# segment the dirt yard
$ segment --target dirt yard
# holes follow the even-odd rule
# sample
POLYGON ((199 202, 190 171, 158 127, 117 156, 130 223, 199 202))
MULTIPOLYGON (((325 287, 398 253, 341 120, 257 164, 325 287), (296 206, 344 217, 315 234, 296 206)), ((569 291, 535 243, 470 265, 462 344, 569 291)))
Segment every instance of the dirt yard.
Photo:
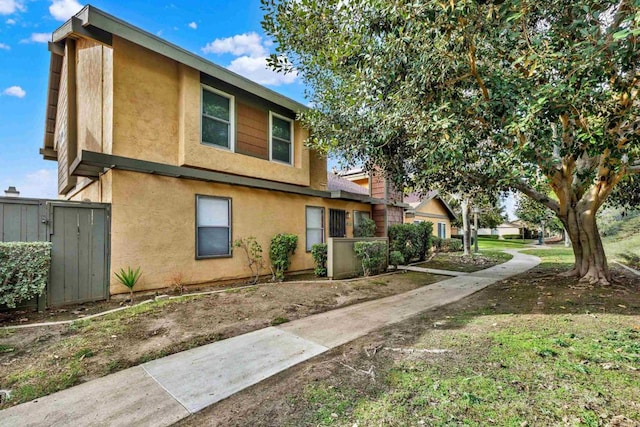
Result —
MULTIPOLYGON (((222 339, 340 307, 404 292, 441 280, 445 277, 419 273, 397 273, 353 281, 327 281, 312 283, 288 282, 277 284, 263 284, 253 287, 203 296, 184 297, 172 300, 161 300, 91 320, 79 320, 69 325, 8 330, 0 328, 0 389, 12 390, 12 399, 0 405, 0 408, 30 400, 76 384, 160 357, 222 339)), ((57 320, 73 317, 102 308, 110 308, 110 304, 97 304, 84 311, 79 306, 53 315, 24 313, 13 317, 13 322, 19 322, 22 315, 30 320, 57 320)))
POLYGON ((555 274, 566 269, 566 265, 543 264, 529 272, 498 283, 461 301, 426 312, 422 315, 375 332, 290 369, 231 397, 181 422, 179 426, 309 426, 504 425, 581 425, 640 426, 640 279, 615 268, 613 285, 605 289, 581 286, 574 279, 560 278, 555 274))

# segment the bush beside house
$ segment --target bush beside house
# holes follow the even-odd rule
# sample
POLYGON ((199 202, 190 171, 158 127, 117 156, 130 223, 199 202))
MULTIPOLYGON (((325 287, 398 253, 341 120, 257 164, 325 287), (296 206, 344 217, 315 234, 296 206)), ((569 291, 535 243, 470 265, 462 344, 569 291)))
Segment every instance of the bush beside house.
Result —
POLYGON ((415 259, 424 260, 428 254, 432 243, 432 223, 428 222, 423 222, 416 224, 399 224, 391 225, 388 232, 390 243, 390 251, 399 251, 406 264, 415 259))
POLYGON ((51 242, 8 242, 0 244, 0 305, 5 305, 10 308, 14 308, 20 303, 40 295, 44 292, 47 282, 51 261, 51 242))
POLYGON ((385 267, 388 248, 386 242, 382 241, 363 241, 363 242, 354 242, 354 252, 362 264, 364 275, 367 276, 378 274, 384 271, 385 267))
POLYGON ((291 261, 291 257, 294 253, 297 246, 298 236, 293 234, 285 234, 281 233, 276 235, 271 239, 270 248, 270 253, 271 266, 273 274, 273 280, 282 281, 284 278, 284 272, 289 268, 291 261))

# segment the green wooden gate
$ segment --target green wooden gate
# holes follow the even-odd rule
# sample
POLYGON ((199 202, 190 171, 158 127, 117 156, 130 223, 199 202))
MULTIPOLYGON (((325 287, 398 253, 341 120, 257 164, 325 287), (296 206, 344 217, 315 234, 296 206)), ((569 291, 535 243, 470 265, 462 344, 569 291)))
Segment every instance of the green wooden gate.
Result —
POLYGON ((45 297, 38 301, 33 300, 24 305, 41 309, 45 306, 54 307, 70 304, 109 299, 110 225, 110 205, 106 204, 0 197, 0 241, 50 241, 52 245, 52 263, 45 297))

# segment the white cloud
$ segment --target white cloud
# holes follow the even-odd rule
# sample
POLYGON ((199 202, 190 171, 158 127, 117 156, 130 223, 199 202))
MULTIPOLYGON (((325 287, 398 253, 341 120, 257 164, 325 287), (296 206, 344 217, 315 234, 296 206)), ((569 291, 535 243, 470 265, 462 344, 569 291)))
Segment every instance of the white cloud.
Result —
POLYGON ((246 77, 260 84, 277 86, 283 84, 289 84, 294 82, 298 78, 295 72, 286 74, 274 72, 267 65, 268 47, 272 46, 273 42, 269 40, 265 40, 255 32, 251 32, 226 38, 217 39, 207 44, 202 50, 205 53, 225 54, 226 53, 238 56, 226 67, 230 70, 246 77))
POLYGON ((276 72, 270 69, 267 65, 267 56, 255 57, 241 56, 241 57, 234 59, 227 68, 232 71, 242 75, 260 84, 278 86, 282 84, 288 84, 292 83, 296 80, 297 76, 296 72, 285 74, 276 72))
POLYGON ((28 39, 24 39, 19 42, 23 43, 46 43, 50 41, 51 41, 51 33, 32 33, 30 37, 28 39))
POLYGON ((0 15, 9 15, 19 11, 24 11, 26 10, 24 6, 22 1, 16 0, 0 0, 0 15))
POLYGON ((6 50, 10 50, 11 49, 9 45, 5 44, 0 42, 0 49, 6 50))
POLYGON ((263 44, 261 36, 254 32, 241 34, 226 38, 217 39, 207 44, 202 50, 205 53, 215 53, 217 54, 230 53, 236 56, 244 55, 248 55, 251 57, 266 56, 266 50, 263 44))
POLYGON ((6 179, 4 181, 8 182, 2 189, 2 196, 4 196, 4 190, 10 185, 15 186, 20 193, 20 197, 43 198, 49 198, 53 199, 57 198, 57 169, 39 169, 19 178, 10 181, 6 179))
POLYGON ((193 29, 197 29, 198 27, 198 26, 196 22, 191 22, 188 24, 188 28, 189 27, 193 29))
POLYGON ((9 18, 11 19, 8 19, 4 22, 8 25, 12 25, 16 24, 16 21, 17 20, 9 18))
POLYGON ((57 20, 62 21, 66 21, 72 16, 82 9, 83 5, 76 0, 52 0, 52 4, 50 5, 49 10, 50 14, 57 20))
POLYGON ((26 95, 26 91, 24 90, 19 86, 12 86, 10 87, 5 89, 2 93, 4 95, 11 96, 19 98, 24 98, 26 95))

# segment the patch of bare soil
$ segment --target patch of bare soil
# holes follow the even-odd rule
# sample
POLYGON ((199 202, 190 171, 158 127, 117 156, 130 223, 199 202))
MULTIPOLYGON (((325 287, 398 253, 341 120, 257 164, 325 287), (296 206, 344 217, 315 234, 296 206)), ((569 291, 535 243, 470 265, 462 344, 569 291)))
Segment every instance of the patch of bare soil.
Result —
POLYGON ((481 255, 465 256, 460 253, 437 253, 428 261, 417 264, 415 265, 419 267, 464 272, 475 272, 481 270, 500 264, 509 260, 511 255, 504 253, 496 253, 495 256, 485 256, 481 255))
MULTIPOLYGON (((402 394, 403 386, 385 378, 385 374, 398 366, 414 366, 419 376, 424 364, 471 378, 483 376, 483 368, 490 372, 508 367, 499 364, 487 366, 487 357, 492 344, 487 333, 514 326, 516 320, 523 331, 551 317, 561 324, 571 324, 580 331, 583 321, 601 328, 603 333, 611 325, 598 323, 599 313, 619 315, 627 327, 640 328, 640 281, 618 268, 613 268, 614 285, 606 288, 580 286, 576 280, 556 276, 557 270, 539 267, 524 274, 499 282, 463 300, 431 310, 407 320, 380 330, 291 368, 206 409, 180 422, 178 426, 276 426, 327 425, 353 426, 354 411, 362 415, 365 402, 386 402, 391 393, 402 394), (440 352, 444 343, 456 352, 440 352), (425 347, 434 351, 423 351, 414 347, 425 347), (564 314, 568 316, 543 316, 564 314), (476 322, 472 319, 487 319, 476 322)), ((410 408, 419 400, 424 407, 437 407, 437 403, 425 401, 407 386, 404 408, 410 408)), ((386 417, 384 411, 369 417, 378 417, 373 425, 417 425, 386 417)), ((533 398, 527 383, 512 382, 508 385, 533 398)), ((634 402, 609 402, 610 410, 615 411, 634 402)), ((471 418, 457 418, 443 424, 450 425, 466 424, 471 418)), ((609 412, 602 422, 609 418, 613 426, 618 413, 609 412)), ((435 378, 429 390, 438 388, 439 378, 435 378)), ((502 423, 478 418, 477 423, 502 423)), ((551 392, 540 390, 543 399, 551 392)), ((574 425, 569 418, 562 424, 574 425)), ((576 408, 585 403, 575 402, 576 408)), ((418 425, 431 425, 419 421, 418 425)), ((545 420, 538 425, 548 425, 545 420)))
POLYGON ((32 399, 98 377, 163 356, 211 342, 351 304, 401 293, 442 280, 441 276, 411 272, 392 274, 352 281, 328 281, 317 283, 288 282, 277 284, 264 284, 253 287, 202 296, 186 297, 174 300, 161 300, 90 320, 80 320, 69 325, 8 330, 0 330, 0 389, 12 390, 12 400, 0 405, 0 408, 32 399))

